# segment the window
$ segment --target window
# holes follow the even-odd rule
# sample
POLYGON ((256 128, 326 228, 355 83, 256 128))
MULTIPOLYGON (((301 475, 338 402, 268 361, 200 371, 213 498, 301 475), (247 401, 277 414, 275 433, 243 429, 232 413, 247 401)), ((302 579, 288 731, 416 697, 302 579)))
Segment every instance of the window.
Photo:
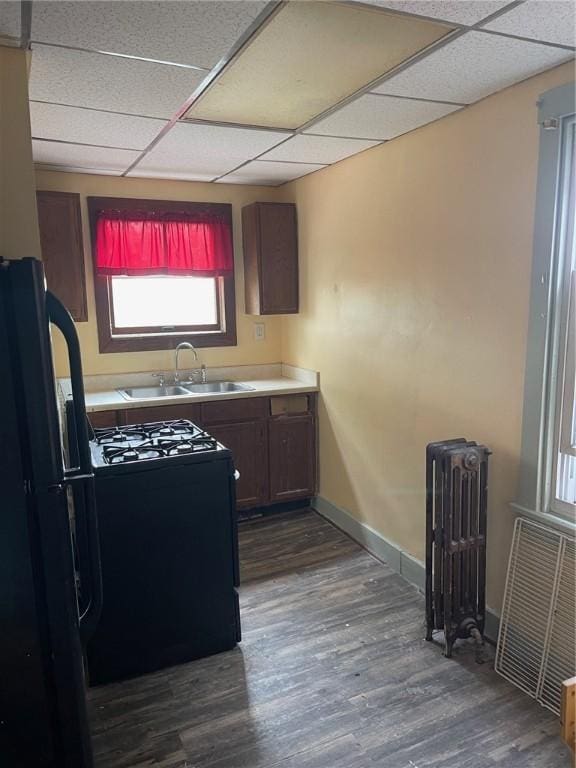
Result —
POLYGON ((575 404, 576 316, 576 237, 575 233, 576 183, 576 114, 574 83, 544 93, 539 103, 540 147, 529 336, 524 403, 522 451, 518 502, 515 506, 524 513, 533 513, 552 522, 566 521, 573 527, 576 523, 576 408, 575 404))
POLYGON ((558 213, 559 261, 559 281, 556 317, 558 328, 557 384, 553 447, 553 464, 551 509, 559 514, 570 515, 576 503, 576 406, 575 402, 576 314, 576 243, 574 223, 576 200, 575 181, 576 161, 576 120, 574 116, 563 125, 561 182, 558 213))
POLYGON ((143 333, 171 333, 193 331, 199 328, 206 330, 217 330, 219 326, 219 307, 217 287, 217 279, 208 277, 175 277, 163 276, 141 277, 113 276, 110 281, 114 334, 131 333, 137 330, 143 333))
POLYGON ((198 347, 236 345, 235 307, 231 215, 231 205, 205 204, 109 198, 88 198, 91 227, 97 316, 100 352, 109 352, 173 348, 179 341, 188 340, 198 347))

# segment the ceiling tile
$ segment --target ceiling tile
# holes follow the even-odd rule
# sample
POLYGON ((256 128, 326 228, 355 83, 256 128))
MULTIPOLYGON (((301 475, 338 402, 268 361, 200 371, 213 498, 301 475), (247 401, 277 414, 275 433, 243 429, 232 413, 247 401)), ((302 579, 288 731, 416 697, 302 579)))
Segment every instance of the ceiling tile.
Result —
POLYGON ((0 3, 0 38, 5 38, 14 39, 14 42, 19 41, 21 32, 21 3, 19 1, 9 0, 11 1, 2 0, 0 3))
POLYGON ((484 26, 487 29, 553 43, 576 46, 576 5, 573 0, 528 0, 523 4, 518 6, 484 26))
POLYGON ((459 109, 457 106, 414 100, 366 94, 310 127, 307 133, 322 134, 385 140, 390 139, 445 116, 459 109))
POLYGON ((390 13, 383 13, 371 8, 327 2, 288 2, 252 40, 192 106, 186 115, 204 120, 276 128, 296 129, 416 53, 442 38, 453 29, 448 25, 390 13))
POLYGON ((41 164, 59 166, 70 169, 83 169, 97 173, 114 172, 120 174, 130 165, 139 154, 129 150, 82 146, 70 144, 36 140, 32 142, 34 161, 41 164))
POLYGON ((262 157, 262 160, 294 161, 302 163, 323 164, 331 164, 378 144, 377 141, 305 135, 297 135, 272 150, 262 157))
POLYGON ((473 25, 508 4, 512 0, 384 0, 357 0, 359 1, 398 11, 425 16, 464 25, 473 25))
POLYGON ((219 180, 219 183, 266 185, 276 186, 288 181, 295 179, 326 167, 325 165, 317 164, 291 163, 260 161, 254 161, 219 180))
POLYGON ((34 44, 33 50, 30 83, 30 99, 154 117, 170 118, 201 82, 203 74, 198 71, 129 59, 34 44))
POLYGON ((142 168, 138 165, 126 175, 129 177, 136 178, 163 179, 183 181, 210 182, 215 181, 218 175, 212 172, 206 173, 201 171, 187 170, 172 166, 165 168, 160 166, 151 168, 145 166, 142 168))
POLYGON ((284 133, 237 128, 178 123, 167 134, 138 164, 130 175, 153 176, 162 176, 166 175, 170 178, 190 178, 207 177, 212 179, 231 170, 276 145, 287 137, 284 133))
POLYGON ((210 69, 224 56, 265 6, 265 2, 250 0, 235 2, 216 0, 195 0, 191 2, 164 0, 160 2, 123 0, 103 3, 89 0, 66 2, 51 0, 47 2, 35 0, 33 4, 32 39, 38 41, 73 46, 199 66, 210 69))
POLYGON ((163 120, 122 115, 79 108, 34 102, 30 102, 32 137, 41 138, 138 150, 145 149, 167 122, 163 120))
POLYGON ((469 32, 384 82, 375 91, 386 94, 470 103, 563 62, 570 58, 570 53, 565 50, 529 42, 478 32, 469 32))

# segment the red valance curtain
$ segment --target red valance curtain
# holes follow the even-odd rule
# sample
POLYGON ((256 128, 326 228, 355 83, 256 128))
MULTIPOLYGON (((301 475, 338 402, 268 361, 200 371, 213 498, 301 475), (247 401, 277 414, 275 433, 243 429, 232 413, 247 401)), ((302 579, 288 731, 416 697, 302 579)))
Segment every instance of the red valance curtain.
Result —
POLYGON ((229 222, 218 216, 194 216, 189 214, 157 213, 149 211, 109 211, 103 210, 98 212, 96 227, 96 271, 102 275, 120 275, 141 276, 152 275, 224 277, 233 271, 233 253, 231 231, 229 222))

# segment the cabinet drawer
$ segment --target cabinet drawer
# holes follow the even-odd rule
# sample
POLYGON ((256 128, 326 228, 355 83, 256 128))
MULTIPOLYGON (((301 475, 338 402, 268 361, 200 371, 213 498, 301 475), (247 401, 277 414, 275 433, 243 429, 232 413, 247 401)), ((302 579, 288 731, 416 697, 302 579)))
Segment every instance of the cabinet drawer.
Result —
POLYGON ((222 422, 247 421, 260 419, 267 417, 267 412, 268 398, 243 398, 239 399, 205 403, 201 404, 201 420, 203 425, 207 427, 211 424, 222 422))
POLYGON ((100 428, 113 427, 117 426, 118 422, 117 415, 118 417, 117 411, 112 410, 110 411, 105 411, 91 412, 87 414, 89 422, 93 428, 100 428))
POLYGON ((200 413, 200 409, 198 404, 184 403, 180 405, 173 405, 141 407, 126 409, 119 412, 119 424, 123 425, 183 419, 189 420, 195 423, 199 421, 200 413))
POLYGON ((270 398, 270 415, 277 416, 306 413, 311 410, 308 394, 294 394, 292 395, 278 396, 270 398))

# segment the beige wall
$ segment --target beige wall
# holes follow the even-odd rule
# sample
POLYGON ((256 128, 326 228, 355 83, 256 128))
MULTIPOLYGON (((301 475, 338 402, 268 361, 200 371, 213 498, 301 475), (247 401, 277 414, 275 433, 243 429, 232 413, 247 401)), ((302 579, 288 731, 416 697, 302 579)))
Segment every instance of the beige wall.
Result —
MULTIPOLYGON (((270 200, 279 195, 276 190, 266 187, 198 183, 144 179, 126 179, 117 177, 38 171, 36 182, 38 190, 54 190, 78 192, 81 196, 88 303, 88 322, 76 324, 82 348, 84 371, 88 374, 161 370, 171 370, 173 363, 173 353, 167 351, 99 354, 94 301, 89 225, 86 206, 86 196, 109 196, 232 203, 233 211, 238 346, 199 350, 200 359, 210 366, 281 362, 281 317, 254 318, 244 314, 244 289, 240 215, 242 206, 257 200, 270 200), (256 320, 265 322, 265 341, 254 341, 253 325, 256 320)), ((63 375, 67 370, 64 346, 55 333, 55 358, 58 375, 63 375)))
POLYGON ((28 87, 27 52, 0 46, 0 256, 13 259, 28 256, 39 257, 40 250, 34 186, 34 170, 33 166, 28 103, 28 87))
POLYGON ((540 93, 574 78, 572 66, 565 65, 486 99, 461 112, 282 188, 287 199, 295 199, 298 207, 301 275, 301 313, 283 321, 283 360, 288 363, 318 369, 321 373, 320 456, 320 493, 422 561, 424 553, 424 447, 429 441, 461 436, 484 442, 493 450, 490 485, 489 604, 498 609, 513 519, 507 503, 514 496, 519 451, 538 148, 536 101, 540 93))

